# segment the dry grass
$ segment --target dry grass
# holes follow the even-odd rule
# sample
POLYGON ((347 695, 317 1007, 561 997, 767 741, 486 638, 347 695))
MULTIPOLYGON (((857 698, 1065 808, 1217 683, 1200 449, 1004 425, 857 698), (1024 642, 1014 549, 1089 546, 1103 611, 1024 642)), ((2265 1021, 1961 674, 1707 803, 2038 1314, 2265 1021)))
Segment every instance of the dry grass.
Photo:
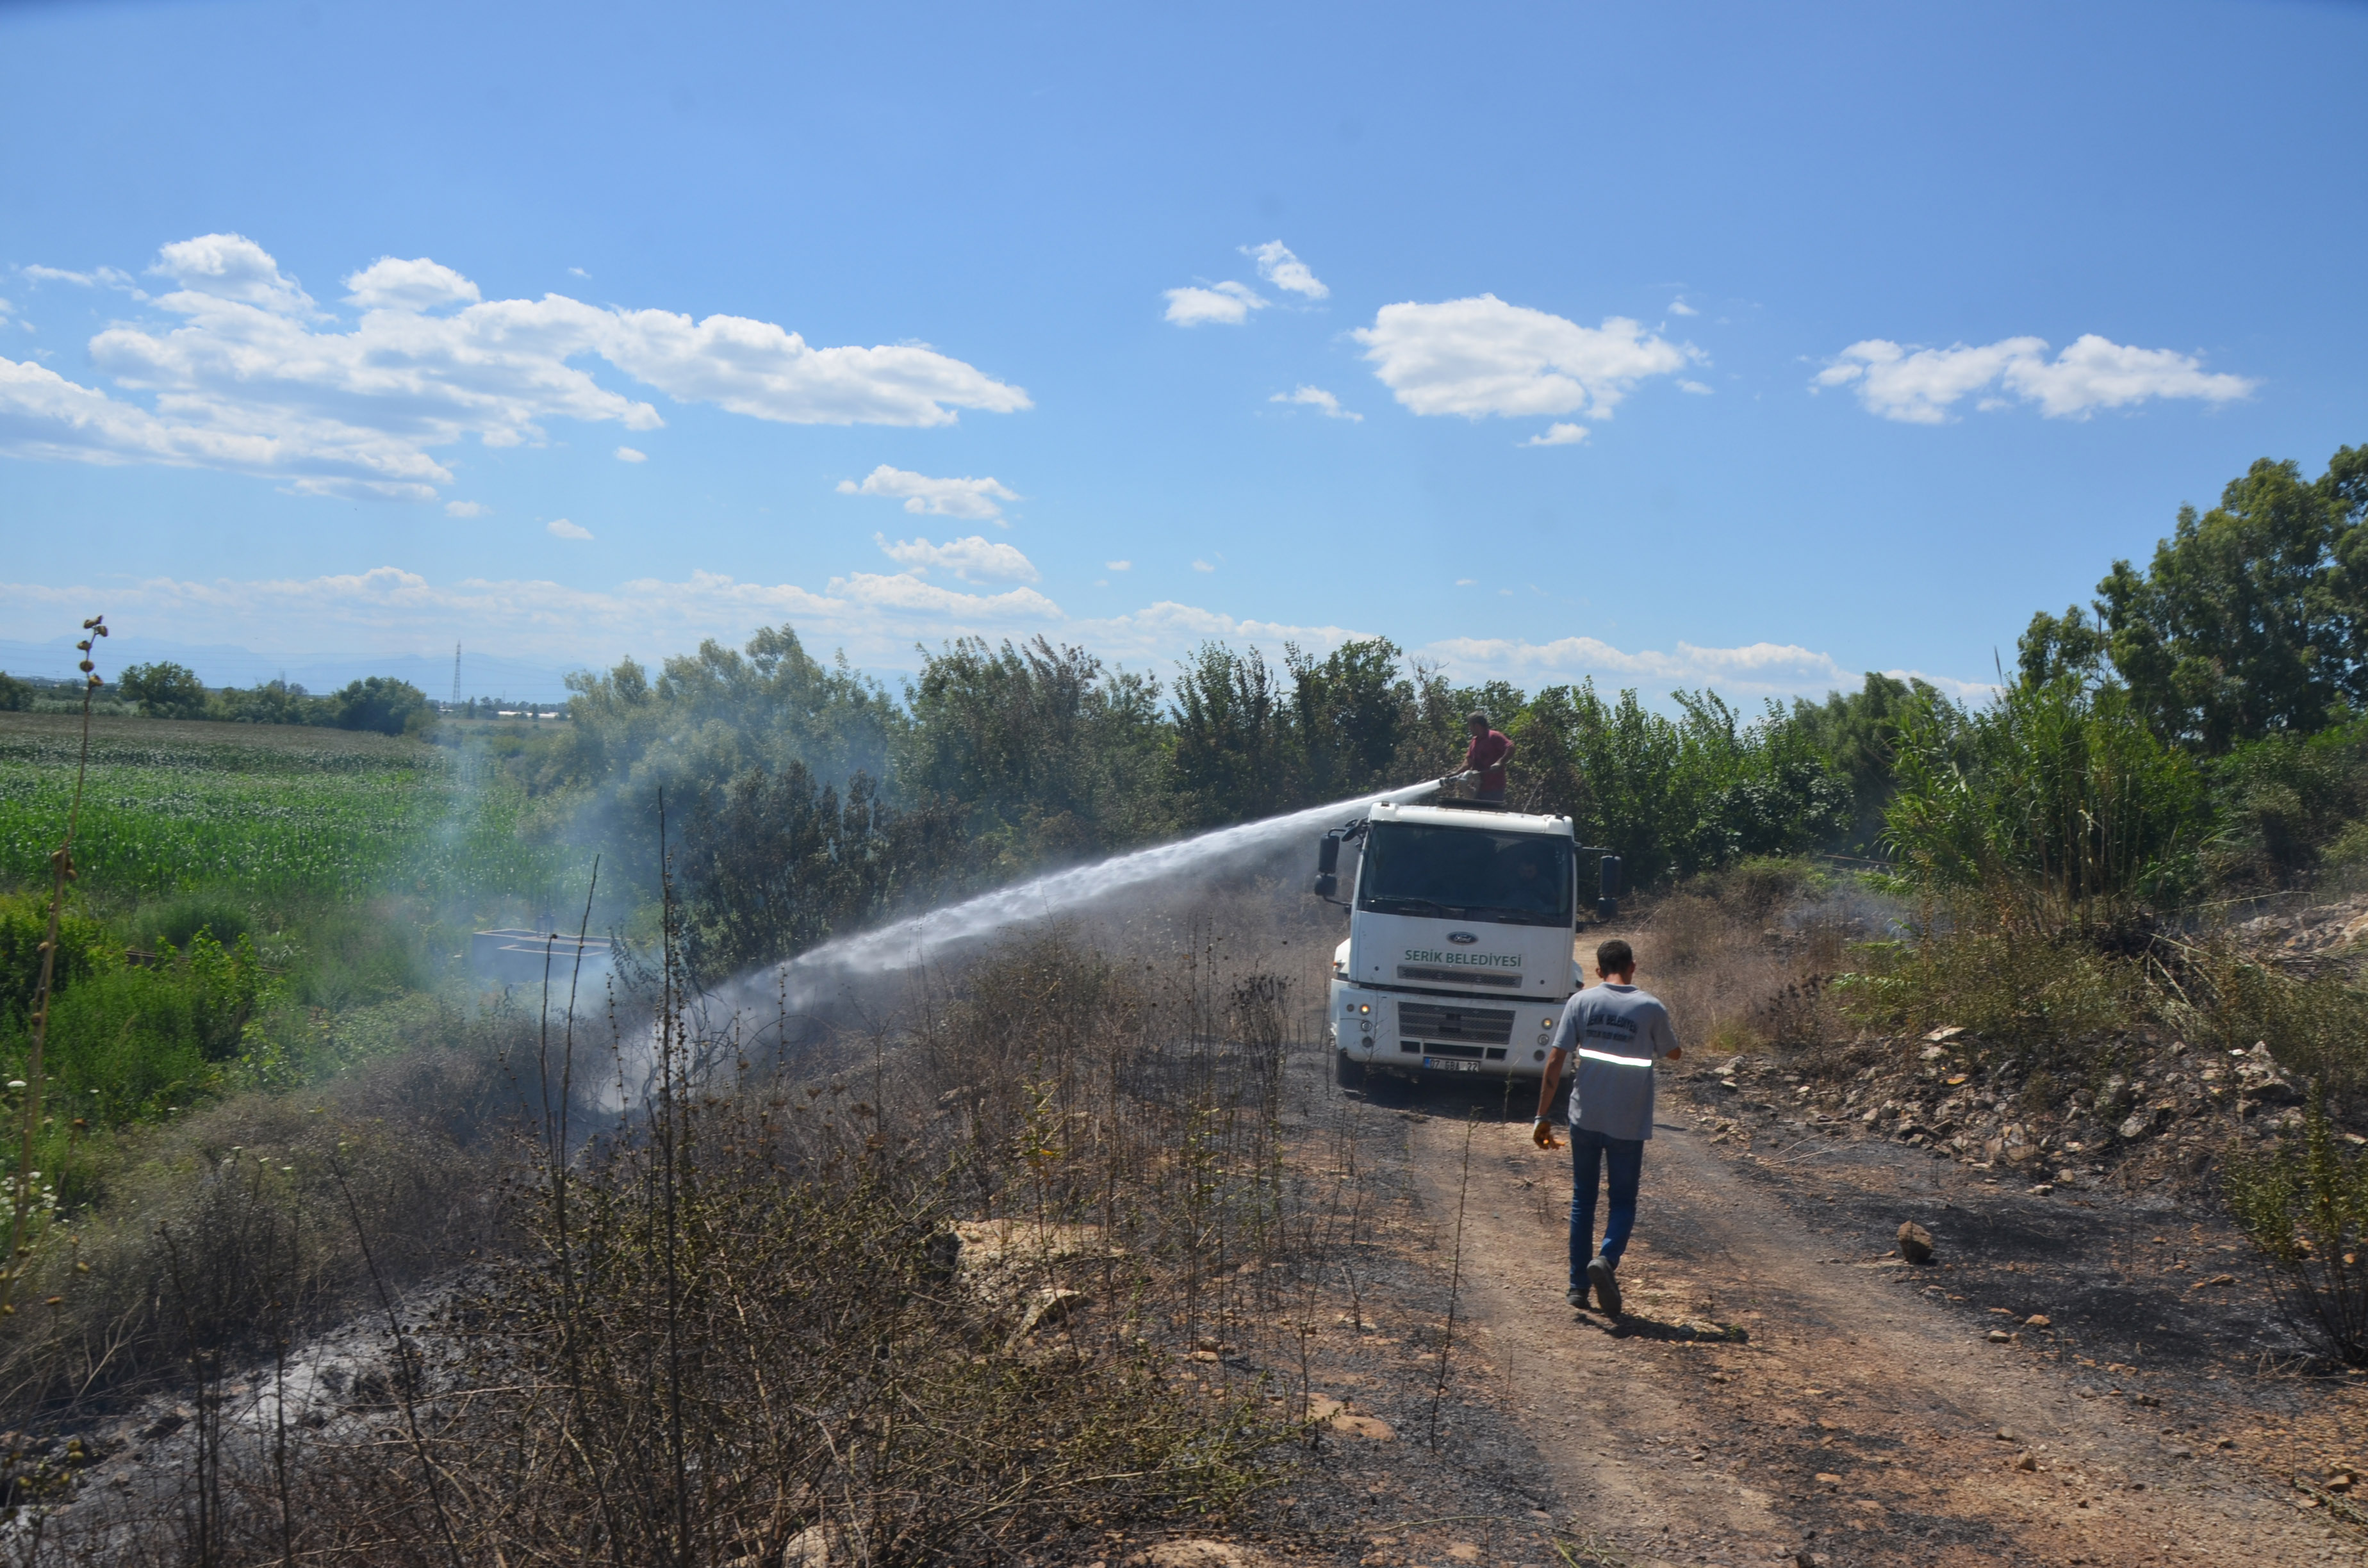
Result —
MULTIPOLYGON (((1799 1043, 1831 1032, 1835 1025, 1825 983, 1839 969, 1853 915, 1850 905, 1827 900, 1785 909, 1770 909, 1755 901, 1730 903, 1702 892, 1679 892, 1656 902, 1627 937, 1639 956, 1639 982, 1667 1002, 1684 1039, 1710 1051, 1728 1053, 1799 1043)), ((1589 944, 1581 942, 1582 961, 1588 961, 1589 944)))
MULTIPOLYGON (((442 1288, 425 1324, 396 1289, 413 1261, 389 1244, 437 1195, 405 1199, 365 1173, 416 1167, 355 1141, 349 1108, 344 1153, 301 1104, 249 1108, 240 1138, 324 1163, 338 1204, 352 1188, 347 1252, 299 1256, 296 1239, 330 1234, 336 1215, 274 1206, 286 1172, 177 1166, 201 1191, 163 1232, 208 1237, 223 1264, 202 1283, 175 1275, 195 1254, 160 1242, 102 1265, 184 1319, 178 1366, 192 1418, 162 1446, 177 1462, 172 1494, 81 1506, 54 1519, 29 1561, 69 1561, 109 1540, 126 1561, 772 1562, 801 1540, 870 1563, 1001 1562, 1064 1540, 1082 1550, 1133 1521, 1225 1514, 1258 1487, 1305 1403, 1191 1358, 1313 1313, 1289 1280, 1338 1272, 1361 1199, 1342 1181, 1311 1191, 1281 1160, 1283 1056, 1306 1040, 1294 967, 1320 942, 1234 937, 1186 921, 1181 948, 1092 951, 1058 937, 1004 951, 917 994, 904 1017, 819 1048, 803 1078, 735 1071, 732 1038, 698 1039, 683 1006, 661 1007, 664 1064, 646 1116, 604 1125, 588 1146, 563 1125, 581 1106, 523 1130, 490 1184, 484 1160, 453 1166, 461 1188, 488 1199, 471 1238, 447 1228, 440 1256, 498 1235, 507 1244, 442 1288), (328 1404, 317 1430, 266 1419, 293 1303, 372 1298, 387 1286, 375 1372, 328 1404), (722 1078, 692 1082, 694 1060, 723 1062, 722 1078)), ((614 1075, 613 1059, 555 1039, 553 1062, 581 1081, 614 1075)), ((173 1371, 173 1347, 151 1334, 153 1368, 173 1371)))
POLYGON ((489 1040, 480 1037, 357 1072, 305 1095, 245 1094, 135 1135, 97 1161, 99 1201, 54 1228, 31 1259, 17 1312, 0 1319, 0 1412, 18 1426, 92 1408, 103 1410, 186 1377, 192 1335, 218 1356, 260 1354, 270 1332, 299 1332, 350 1312, 369 1287, 350 1210, 361 1212, 387 1278, 405 1285, 489 1241, 501 1219, 488 1194, 498 1151, 491 1134, 511 1086, 489 1040))

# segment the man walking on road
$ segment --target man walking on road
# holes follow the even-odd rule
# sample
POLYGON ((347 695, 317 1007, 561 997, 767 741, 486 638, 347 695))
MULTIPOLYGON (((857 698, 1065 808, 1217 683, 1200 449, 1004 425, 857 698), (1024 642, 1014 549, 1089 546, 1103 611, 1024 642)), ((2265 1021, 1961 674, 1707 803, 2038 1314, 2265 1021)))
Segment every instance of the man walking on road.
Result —
POLYGON ((1645 1142, 1652 1136, 1655 1062, 1679 1060, 1681 1049, 1663 1003, 1634 985, 1635 959, 1628 942, 1615 938, 1600 944, 1596 954, 1600 984, 1575 994, 1566 1004, 1543 1074, 1532 1137, 1541 1150, 1561 1147, 1553 1135, 1551 1108, 1565 1059, 1577 1055, 1567 1115, 1574 1162, 1574 1187, 1569 1217, 1569 1283, 1566 1302, 1584 1309, 1590 1286, 1602 1311, 1617 1316, 1622 1309, 1616 1269, 1634 1227, 1645 1142), (1608 1214, 1600 1251, 1592 1244, 1600 1174, 1608 1176, 1608 1214))

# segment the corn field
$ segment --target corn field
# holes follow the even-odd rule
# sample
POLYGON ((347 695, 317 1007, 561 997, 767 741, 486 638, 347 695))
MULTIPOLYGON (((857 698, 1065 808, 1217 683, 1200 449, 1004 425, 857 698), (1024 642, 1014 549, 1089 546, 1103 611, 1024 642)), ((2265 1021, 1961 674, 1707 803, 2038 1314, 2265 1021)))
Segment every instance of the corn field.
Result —
MULTIPOLYGON (((159 741, 154 729, 96 737, 75 858, 87 884, 119 896, 221 889, 249 896, 294 895, 350 899, 389 890, 442 900, 539 888, 561 879, 574 854, 520 838, 524 795, 492 770, 440 749, 315 730, 275 733, 268 740, 216 739, 229 726, 188 725, 190 742, 159 741)), ((0 731, 0 882, 29 883, 43 875, 66 810, 73 777, 65 735, 21 720, 0 731)))

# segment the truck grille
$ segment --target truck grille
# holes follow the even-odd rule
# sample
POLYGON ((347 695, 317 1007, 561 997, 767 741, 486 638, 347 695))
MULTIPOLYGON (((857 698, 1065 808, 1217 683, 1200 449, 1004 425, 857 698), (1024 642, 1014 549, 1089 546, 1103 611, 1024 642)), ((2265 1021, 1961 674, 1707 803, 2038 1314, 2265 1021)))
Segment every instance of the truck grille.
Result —
POLYGON ((1500 1045, 1509 1041, 1515 1016, 1512 1011, 1491 1008, 1458 1007, 1401 1001, 1397 1009, 1400 1034, 1427 1040, 1500 1045))
POLYGON ((1399 964, 1396 970, 1397 978, 1402 980, 1519 989, 1522 983, 1520 974, 1407 964, 1399 964))

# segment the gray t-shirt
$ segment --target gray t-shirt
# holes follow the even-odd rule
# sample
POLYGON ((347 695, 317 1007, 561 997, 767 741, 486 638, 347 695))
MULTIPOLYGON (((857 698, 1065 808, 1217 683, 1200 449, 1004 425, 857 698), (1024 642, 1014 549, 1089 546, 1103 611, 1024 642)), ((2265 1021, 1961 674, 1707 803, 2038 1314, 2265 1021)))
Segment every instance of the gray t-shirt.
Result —
POLYGON ((1679 1046, 1664 1004, 1636 986, 1607 983, 1577 993, 1567 1003, 1554 1039, 1554 1048, 1570 1053, 1571 1087, 1568 1119, 1570 1127, 1620 1139, 1645 1140, 1652 1137, 1655 1062, 1679 1046))

